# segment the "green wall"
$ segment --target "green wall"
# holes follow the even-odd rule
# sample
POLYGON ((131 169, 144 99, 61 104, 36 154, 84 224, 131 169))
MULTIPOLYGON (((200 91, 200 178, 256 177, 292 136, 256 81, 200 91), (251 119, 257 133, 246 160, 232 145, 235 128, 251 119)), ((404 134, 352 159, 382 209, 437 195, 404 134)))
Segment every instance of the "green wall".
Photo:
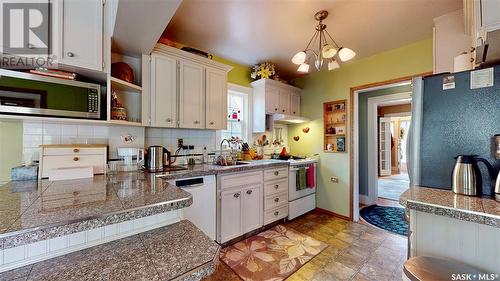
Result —
POLYGON ((239 64, 233 62, 218 56, 214 55, 213 56, 213 60, 219 62, 232 66, 233 68, 228 74, 228 82, 240 85, 242 86, 251 87, 250 83, 254 81, 250 78, 251 68, 251 67, 239 64))
POLYGON ((10 172, 12 167, 19 166, 22 162, 23 138, 23 125, 21 121, 0 121, 0 182, 10 180, 10 172))
POLYGON ((400 93, 409 92, 413 89, 410 84, 401 86, 365 92, 359 96, 358 101, 359 139, 359 193, 364 195, 368 195, 368 99, 375 97, 400 93))
MULTIPOLYGON (((329 72, 318 72, 296 80, 295 84, 305 90, 301 93, 301 114, 311 119, 308 123, 289 127, 289 143, 291 150, 294 154, 304 154, 308 155, 316 153, 320 155, 320 163, 318 171, 318 182, 317 203, 318 207, 349 217, 349 153, 323 153, 323 133, 322 106, 324 102, 343 99, 349 99, 350 88, 371 83, 383 81, 420 73, 432 71, 432 37, 418 42, 342 65, 339 69, 329 72), (333 175, 340 178, 339 183, 334 183, 329 180, 333 175), (308 134, 303 133, 301 129, 306 126, 311 128, 308 134), (301 136, 298 142, 293 140, 293 136, 301 136)), ((351 149, 348 143, 348 150, 351 149)))

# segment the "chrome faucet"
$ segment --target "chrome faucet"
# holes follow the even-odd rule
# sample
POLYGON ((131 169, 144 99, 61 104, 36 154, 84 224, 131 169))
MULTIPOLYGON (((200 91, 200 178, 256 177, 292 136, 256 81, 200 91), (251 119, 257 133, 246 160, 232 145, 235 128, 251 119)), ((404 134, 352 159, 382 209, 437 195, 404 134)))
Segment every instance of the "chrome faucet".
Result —
POLYGON ((231 147, 231 143, 229 139, 223 139, 220 144, 220 150, 222 154, 223 147, 223 143, 226 142, 227 142, 227 143, 230 149, 231 147))

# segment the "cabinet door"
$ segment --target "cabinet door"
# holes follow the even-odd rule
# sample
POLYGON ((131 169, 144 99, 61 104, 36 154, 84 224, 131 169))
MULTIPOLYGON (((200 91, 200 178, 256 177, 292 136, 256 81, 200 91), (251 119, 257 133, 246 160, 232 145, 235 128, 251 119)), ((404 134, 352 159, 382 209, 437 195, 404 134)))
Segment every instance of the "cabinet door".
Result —
POLYGON ((227 126, 227 120, 226 116, 227 112, 227 75, 225 71, 223 71, 207 68, 206 71, 206 129, 212 129, 225 130, 227 126))
POLYGON ((485 30, 485 31, 489 32, 500 29, 500 1, 496 0, 481 0, 481 13, 482 17, 481 19, 482 25, 485 30))
POLYGON ((266 113, 270 114, 279 113, 279 98, 280 94, 279 93, 279 89, 271 86, 266 86, 265 91, 266 109, 266 113))
POLYGON ((243 199, 242 206, 243 210, 242 213, 243 229, 242 233, 246 233, 256 229, 262 226, 262 193, 261 195, 262 186, 261 184, 253 186, 244 188, 241 193, 243 199))
POLYGON ((279 113, 284 114, 290 114, 290 96, 289 91, 282 89, 279 92, 279 113))
POLYGON ((295 93, 291 93, 290 96, 290 114, 293 115, 300 115, 300 95, 295 93))
POLYGON ((204 112, 205 106, 205 69, 200 65, 189 61, 179 60, 179 98, 180 102, 179 111, 179 120, 181 128, 196 128, 200 129, 205 127, 205 116, 204 112))
POLYGON ((221 193, 220 205, 221 211, 220 231, 221 239, 221 243, 223 243, 239 236, 242 234, 242 217, 241 198, 242 194, 241 190, 231 191, 226 191, 221 193))
POLYGON ((64 64, 102 71, 103 67, 102 60, 103 30, 103 0, 59 0, 59 18, 62 23, 59 40, 61 44, 59 48, 59 55, 60 61, 64 64))
POLYGON ((152 54, 151 65, 152 70, 151 75, 151 122, 153 126, 164 127, 177 127, 177 63, 176 59, 161 55, 152 54))

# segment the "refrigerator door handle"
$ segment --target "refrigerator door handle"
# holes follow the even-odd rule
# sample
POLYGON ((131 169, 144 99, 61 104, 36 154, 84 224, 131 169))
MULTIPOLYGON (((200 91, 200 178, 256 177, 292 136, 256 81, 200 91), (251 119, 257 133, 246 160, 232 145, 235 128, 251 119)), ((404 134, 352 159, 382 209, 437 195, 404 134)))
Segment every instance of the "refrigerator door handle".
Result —
POLYGON ((424 81, 422 77, 414 77, 412 80, 412 113, 410 129, 408 134, 407 145, 407 149, 406 153, 408 161, 408 173, 410 181, 410 186, 420 184, 420 142, 422 125, 423 115, 423 85, 424 81))

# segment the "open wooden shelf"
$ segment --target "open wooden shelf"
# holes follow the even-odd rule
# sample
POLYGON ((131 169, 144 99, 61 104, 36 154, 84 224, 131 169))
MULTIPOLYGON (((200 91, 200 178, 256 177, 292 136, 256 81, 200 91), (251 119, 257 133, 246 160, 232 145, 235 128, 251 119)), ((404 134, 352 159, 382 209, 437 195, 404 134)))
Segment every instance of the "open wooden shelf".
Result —
POLYGON ((323 146, 324 152, 329 153, 347 153, 347 134, 346 136, 347 128, 347 100, 336 100, 338 101, 327 102, 323 104, 324 138, 324 142, 323 146))
POLYGON ((141 122, 137 122, 121 120, 109 120, 109 123, 116 125, 133 126, 142 126, 142 124, 141 122))
POLYGON ((114 77, 111 77, 110 80, 111 80, 112 88, 115 90, 120 91, 135 92, 140 94, 141 92, 142 94, 142 87, 125 81, 114 77))

